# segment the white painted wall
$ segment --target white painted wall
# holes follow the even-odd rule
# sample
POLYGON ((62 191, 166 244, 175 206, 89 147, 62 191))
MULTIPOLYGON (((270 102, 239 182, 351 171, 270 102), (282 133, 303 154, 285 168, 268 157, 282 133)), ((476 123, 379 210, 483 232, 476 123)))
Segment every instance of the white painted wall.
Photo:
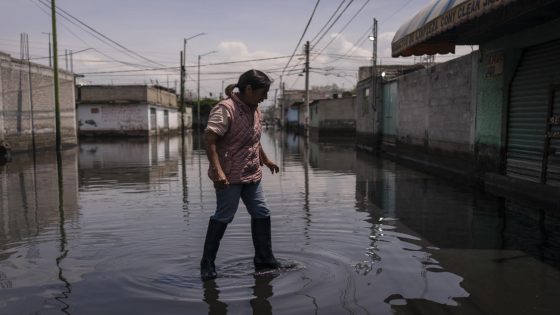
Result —
POLYGON ((80 131, 95 131, 99 132, 122 131, 135 131, 148 130, 149 113, 148 106, 143 104, 135 105, 98 105, 80 104, 77 111, 78 119, 78 124, 80 131))
POLYGON ((169 117, 169 131, 176 130, 179 128, 179 115, 177 109, 173 108, 167 108, 144 104, 131 105, 129 104, 124 105, 104 104, 100 105, 80 104, 77 111, 79 129, 83 132, 103 132, 107 133, 116 132, 120 133, 148 131, 151 127, 150 116, 150 108, 156 108, 156 115, 157 129, 162 133, 164 129, 164 111, 167 110, 169 117))

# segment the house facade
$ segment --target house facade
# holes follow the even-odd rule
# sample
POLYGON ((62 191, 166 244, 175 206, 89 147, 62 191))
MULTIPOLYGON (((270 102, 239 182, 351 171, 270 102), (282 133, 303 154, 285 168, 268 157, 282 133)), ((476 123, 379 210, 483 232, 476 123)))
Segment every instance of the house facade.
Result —
MULTIPOLYGON (((158 135, 180 131, 181 117, 177 102, 177 97, 174 91, 158 86, 135 85, 121 86, 94 85, 78 87, 77 100, 77 110, 79 135, 112 135, 143 136, 158 135)), ((184 118, 186 129, 192 125, 192 113, 188 107, 184 118)))

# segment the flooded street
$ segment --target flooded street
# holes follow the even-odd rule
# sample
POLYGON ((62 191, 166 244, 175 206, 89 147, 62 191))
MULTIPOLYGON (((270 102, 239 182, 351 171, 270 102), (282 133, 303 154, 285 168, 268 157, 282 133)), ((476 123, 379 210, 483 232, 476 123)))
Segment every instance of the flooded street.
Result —
POLYGON ((31 156, 15 156, 14 161, 2 166, 0 176, 0 314, 556 314, 560 305, 560 212, 528 207, 443 180, 355 150, 353 143, 306 142, 298 136, 282 134, 270 129, 263 133, 262 143, 266 154, 280 166, 281 172, 275 176, 265 172, 263 180, 266 197, 272 212, 272 242, 276 257, 282 262, 295 264, 294 268, 282 272, 254 275, 249 215, 242 204, 226 232, 216 259, 218 279, 204 283, 200 282, 199 265, 209 216, 213 214, 216 198, 207 173, 208 161, 196 137, 189 133, 184 142, 178 137, 156 139, 103 141, 82 139, 78 148, 62 152, 64 181, 57 181, 57 156, 50 152, 38 153, 35 164, 31 156))

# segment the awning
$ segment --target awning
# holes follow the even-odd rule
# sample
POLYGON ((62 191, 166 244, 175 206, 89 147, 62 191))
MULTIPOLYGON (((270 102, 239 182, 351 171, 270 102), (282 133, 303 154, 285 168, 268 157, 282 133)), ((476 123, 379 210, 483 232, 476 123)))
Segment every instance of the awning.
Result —
POLYGON ((433 40, 438 36, 489 13, 516 1, 517 0, 434 0, 432 3, 423 9, 415 16, 401 26, 395 35, 392 44, 392 57, 430 54, 429 55, 438 53, 443 54, 455 52, 455 46, 456 42, 447 38, 440 38, 440 40, 433 40))

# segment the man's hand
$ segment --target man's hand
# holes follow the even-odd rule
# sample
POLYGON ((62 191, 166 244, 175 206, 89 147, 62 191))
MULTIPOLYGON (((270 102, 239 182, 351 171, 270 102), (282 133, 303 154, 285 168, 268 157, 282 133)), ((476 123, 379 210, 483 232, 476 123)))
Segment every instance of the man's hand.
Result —
POLYGON ((229 182, 226 177, 222 170, 219 170, 217 173, 217 178, 214 182, 214 187, 217 189, 224 189, 228 187, 229 186, 229 182))
POLYGON ((272 174, 280 172, 279 171, 279 167, 273 162, 269 160, 264 163, 270 170, 272 174))

